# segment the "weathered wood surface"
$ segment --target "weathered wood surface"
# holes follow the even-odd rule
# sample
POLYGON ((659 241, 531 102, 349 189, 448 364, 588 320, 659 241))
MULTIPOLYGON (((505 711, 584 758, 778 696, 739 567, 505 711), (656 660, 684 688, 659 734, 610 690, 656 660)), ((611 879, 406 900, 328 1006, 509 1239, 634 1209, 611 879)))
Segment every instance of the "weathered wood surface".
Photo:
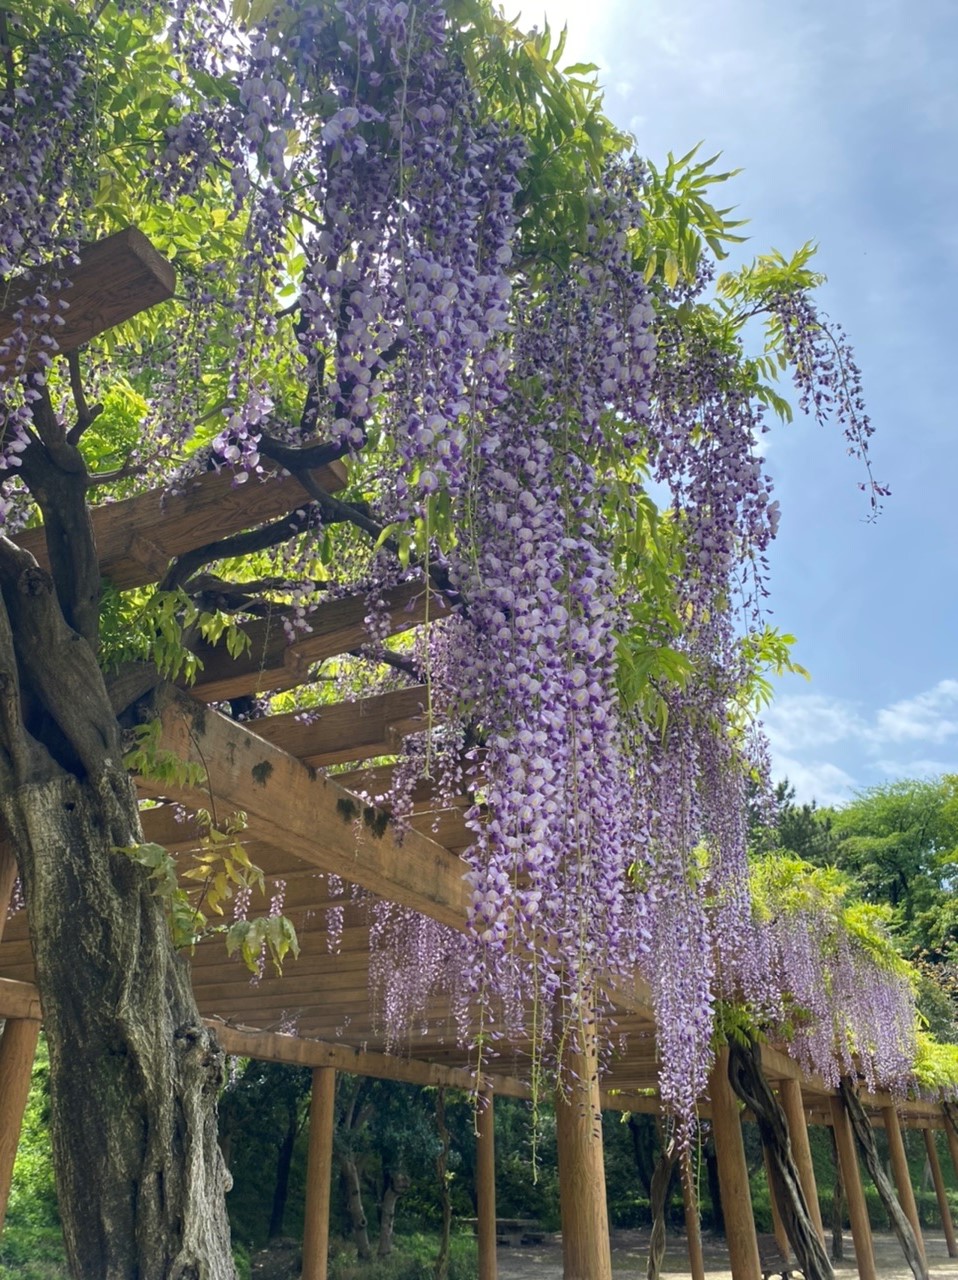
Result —
POLYGON ((859 1280, 877 1280, 871 1230, 851 1123, 841 1096, 834 1095, 829 1098, 829 1106, 838 1158, 859 1275, 859 1280))
POLYGON ((362 806, 332 779, 322 778, 293 757, 253 734, 246 725, 240 724, 170 690, 159 701, 162 726, 159 747, 203 769, 207 777, 199 787, 141 780, 141 791, 164 796, 194 807, 207 804, 210 790, 223 810, 242 810, 248 814, 250 835, 285 849, 302 860, 406 906, 411 906, 460 931, 465 928, 468 900, 464 863, 443 847, 417 831, 407 832, 401 844, 389 825, 381 832, 364 824, 362 806))
POLYGON ((729 1051, 726 1047, 718 1050, 709 1079, 709 1094, 712 1110, 712 1121, 718 1165, 722 1205, 731 1269, 737 1280, 761 1280, 761 1270, 754 1224, 739 1110, 729 1079, 729 1051))
POLYGON ((40 1020, 42 1016, 39 996, 35 986, 30 982, 0 976, 0 1019, 40 1020))
MULTIPOLYGON (((153 490, 116 503, 94 507, 91 511, 101 574, 120 590, 160 581, 173 559, 188 551, 279 518, 309 502, 304 489, 293 476, 271 473, 261 480, 253 478, 237 486, 234 470, 209 471, 184 482, 182 491, 153 490)), ((344 464, 336 462, 311 473, 325 491, 332 493, 344 488, 347 473, 344 464)), ((18 544, 32 553, 43 567, 48 566, 43 530, 37 527, 17 536, 18 544)))
POLYGON ((414 686, 352 701, 314 707, 307 712, 297 712, 254 719, 245 723, 251 731, 309 765, 316 767, 357 761, 399 752, 402 736, 426 729, 428 693, 426 686, 414 686))
MULTIPOLYGON (((244 628, 251 641, 249 650, 235 659, 230 657, 224 646, 199 645, 194 649, 204 666, 195 683, 196 694, 209 701, 219 701, 246 695, 292 688, 306 680, 313 664, 368 644, 370 639, 367 618, 375 612, 365 596, 350 596, 320 605, 309 617, 310 630, 290 643, 280 617, 253 622, 244 628)), ((377 611, 377 620, 393 635, 423 623, 427 615, 427 592, 423 583, 407 583, 385 594, 385 609, 377 611)), ((444 605, 433 591, 428 613, 434 618, 441 613, 444 605)))
POLYGON ((301 1280, 326 1280, 328 1272, 328 1252, 330 1229, 329 1216, 332 1173, 333 1142, 335 1123, 335 1100, 336 1074, 334 1068, 316 1067, 312 1070, 303 1251, 301 1280))
POLYGON ((352 1048, 348 1045, 229 1026, 215 1019, 206 1021, 226 1053, 301 1066, 333 1068, 357 1075, 421 1085, 455 1087, 471 1092, 480 1085, 498 1095, 529 1098, 530 1088, 515 1078, 484 1073, 480 1079, 470 1070, 352 1048))
POLYGON ((12 1181, 12 1177, 22 1120, 30 1089, 31 1075, 39 1032, 39 1024, 36 1020, 8 1018, 0 1039, 0 1232, 2 1229, 12 1181))
MULTIPOLYGON (((13 318, 23 297, 34 293, 47 281, 62 278, 70 281, 68 288, 45 295, 53 305, 50 315, 62 316, 64 324, 37 319, 44 311, 27 311, 26 326, 34 330, 38 338, 51 334, 60 353, 70 353, 106 330, 113 328, 143 311, 172 297, 175 289, 175 271, 171 264, 156 251, 145 235, 133 226, 82 248, 79 264, 57 263, 39 273, 26 289, 14 281, 7 290, 0 287, 0 349, 17 327, 13 318), (56 308, 57 300, 69 304, 66 309, 56 308)), ((14 373, 12 365, 4 365, 0 356, 0 377, 14 373)), ((36 367, 35 355, 28 362, 30 367, 36 367)))

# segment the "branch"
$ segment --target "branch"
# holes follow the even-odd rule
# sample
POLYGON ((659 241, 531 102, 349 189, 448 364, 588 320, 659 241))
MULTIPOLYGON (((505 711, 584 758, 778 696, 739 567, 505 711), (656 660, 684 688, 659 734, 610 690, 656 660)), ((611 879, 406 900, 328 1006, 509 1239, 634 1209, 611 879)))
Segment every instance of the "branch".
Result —
MULTIPOLYGON (((10 620, 2 594, 0 594, 0 781, 6 794, 20 786, 49 777, 53 763, 51 758, 26 729, 23 718, 18 666, 10 620)), ((0 542, 0 557, 9 557, 10 544, 4 537, 0 542)))
POLYGON ((0 7, 0 49, 2 53, 6 79, 5 94, 7 101, 11 106, 15 105, 16 75, 12 46, 10 40, 6 10, 0 7))
POLYGON ((346 441, 332 442, 304 446, 296 448, 266 435, 261 435, 259 443, 260 453, 283 466, 298 476, 301 470, 319 468, 341 459, 351 452, 352 447, 346 441))
POLYGON ((93 649, 64 619, 51 576, 37 566, 34 558, 0 536, 0 584, 6 605, 21 681, 24 689, 32 693, 63 735, 88 776, 99 777, 107 767, 120 765, 119 730, 93 649))
POLYGON ((259 529, 231 536, 205 545, 186 553, 175 560, 160 585, 160 590, 173 590, 188 583, 192 576, 205 565, 218 560, 249 555, 281 544, 309 527, 312 517, 316 515, 316 506, 312 503, 259 529))
POLYGON ((78 444, 83 434, 102 411, 102 405, 97 404, 90 408, 87 403, 82 383, 79 361, 79 352, 74 350, 67 353, 71 390, 77 411, 77 422, 66 435, 67 442, 72 445, 78 444))
POLYGON ((88 475, 82 454, 68 439, 54 412, 47 389, 43 389, 33 406, 33 416, 38 440, 31 442, 21 455, 20 475, 43 514, 45 539, 58 599, 67 624, 85 639, 94 654, 98 647, 101 579, 91 517, 86 501, 88 475))

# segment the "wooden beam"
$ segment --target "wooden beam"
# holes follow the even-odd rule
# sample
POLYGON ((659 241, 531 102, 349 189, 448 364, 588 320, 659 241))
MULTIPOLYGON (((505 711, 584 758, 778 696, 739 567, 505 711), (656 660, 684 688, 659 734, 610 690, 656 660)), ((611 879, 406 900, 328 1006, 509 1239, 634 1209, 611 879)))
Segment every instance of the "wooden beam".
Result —
MULTIPOLYGON (((385 607, 374 613, 366 596, 349 596, 320 605, 309 617, 310 630, 290 643, 280 618, 258 620, 242 628, 251 641, 249 649, 235 658, 231 658, 224 645, 198 644, 194 650, 204 665, 195 684, 196 692, 208 701, 219 701, 245 695, 289 689, 303 682, 314 664, 370 643, 367 619, 373 613, 379 626, 388 634, 397 634, 425 622, 427 590, 423 583, 406 583, 384 594, 385 607)), ((444 605, 442 598, 432 591, 429 612, 432 617, 441 616, 444 605)))
MULTIPOLYGON (((183 482, 180 492, 171 493, 168 489, 153 490, 119 502, 94 508, 91 514, 101 574, 120 590, 160 581, 174 557, 234 534, 277 519, 310 501, 306 493, 294 476, 271 473, 261 480, 253 479, 237 485, 237 473, 229 469, 204 473, 183 482)), ((334 493, 345 486, 347 474, 344 464, 337 462, 312 472, 313 478, 326 492, 334 493)), ((42 527, 17 535, 18 545, 31 552, 42 566, 49 567, 42 527)))
POLYGON ((0 979, 0 1018, 6 1018, 22 1020, 40 1021, 42 1017, 39 995, 36 988, 33 984, 4 977, 0 979))
POLYGON ((762 1274, 754 1223, 738 1104, 731 1087, 728 1074, 729 1052, 727 1047, 719 1048, 709 1079, 709 1095, 712 1107, 712 1122, 719 1176, 722 1212, 724 1216, 731 1271, 736 1280, 761 1280, 762 1274))
POLYGON ((351 1074, 418 1085, 451 1087, 473 1092, 479 1087, 489 1089, 497 1095, 525 1098, 531 1098, 531 1088, 517 1079, 484 1073, 479 1077, 472 1071, 419 1060, 366 1051, 345 1045, 230 1026, 214 1019, 205 1021, 227 1054, 310 1067, 331 1067, 351 1074))
MULTIPOLYGON (((44 282, 62 277, 71 283, 61 291, 46 290, 51 307, 27 309, 23 321, 36 337, 53 336, 59 353, 70 353, 105 331, 111 329, 145 310, 172 297, 175 289, 175 271, 171 264, 156 251, 145 235, 132 226, 82 248, 78 265, 60 262, 38 270, 28 285, 11 284, 9 295, 1 295, 5 308, 0 313, 0 351, 18 326, 14 318, 24 298, 43 288, 44 282), (53 317, 62 318, 62 325, 55 322, 53 317)), ((0 357, 0 378, 16 373, 12 359, 0 357)), ((40 343, 35 341, 27 361, 28 368, 36 368, 40 343)))
POLYGON ((953 1258, 958 1256, 958 1247, 945 1185, 938 1156, 934 1130, 924 1129, 923 1134, 927 1156, 935 1188, 941 1222, 947 1245, 948 1255, 953 1258))
POLYGON ((165 690, 156 698, 162 726, 157 747, 204 771, 202 783, 140 781, 140 790, 176 800, 194 807, 208 804, 210 792, 221 809, 246 811, 251 835, 268 841, 327 872, 331 872, 405 906, 412 907, 457 930, 465 931, 468 901, 465 864, 441 846, 418 832, 408 831, 400 844, 390 827, 365 826, 362 807, 332 779, 318 777, 307 766, 251 733, 249 728, 173 691, 165 690))
POLYGON ((835 1136, 860 1280, 877 1280, 870 1224, 863 1190, 859 1165, 850 1121, 841 1098, 835 1094, 828 1099, 835 1136))
POLYGON ((330 1194, 332 1183, 332 1162, 335 1119, 335 1096, 336 1074, 334 1069, 326 1067, 313 1068, 310 1107, 303 1254, 301 1280, 327 1280, 328 1264, 330 1194))
POLYGON ((402 736, 425 729, 429 693, 427 687, 418 685, 377 695, 286 714, 268 716, 245 722, 249 730, 312 767, 322 767, 395 753, 400 750, 402 736))
POLYGON ((31 1075, 39 1032, 39 1024, 36 1020, 7 1018, 0 1042, 0 1231, 2 1231, 12 1180, 12 1176, 24 1111, 29 1095, 31 1075))
POLYGON ((478 1258, 478 1280, 497 1280, 496 1228, 495 1140, 494 1117, 494 1094, 485 1088, 479 1095, 476 1116, 476 1183, 478 1258))

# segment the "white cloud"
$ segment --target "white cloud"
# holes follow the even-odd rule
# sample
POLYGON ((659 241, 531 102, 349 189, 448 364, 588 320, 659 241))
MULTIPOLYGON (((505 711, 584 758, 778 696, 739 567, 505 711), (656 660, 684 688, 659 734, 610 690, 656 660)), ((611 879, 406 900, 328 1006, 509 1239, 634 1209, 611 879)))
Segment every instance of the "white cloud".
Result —
POLYGON ((774 778, 788 777, 801 803, 815 799, 821 804, 845 803, 858 787, 908 777, 930 777, 958 771, 958 679, 946 678, 929 689, 866 713, 860 706, 850 701, 817 694, 785 695, 774 703, 763 718, 771 749, 774 778), (949 760, 947 751, 928 751, 946 744, 954 748, 955 756, 949 760))
POLYGON ((774 763, 774 775, 777 779, 786 778, 794 790, 797 803, 810 803, 814 800, 820 805, 839 805, 849 801, 857 788, 857 783, 847 772, 835 764, 823 761, 811 763, 803 762, 791 757, 776 755, 774 763))
POLYGON ((804 695, 789 695, 776 699, 763 718, 767 734, 774 751, 791 751, 822 746, 860 737, 867 732, 867 726, 851 704, 822 695, 808 694, 804 695))
POLYGON ((879 710, 875 717, 874 738, 877 742, 924 742, 940 744, 958 734, 958 680, 944 679, 930 690, 910 698, 901 700, 879 710))

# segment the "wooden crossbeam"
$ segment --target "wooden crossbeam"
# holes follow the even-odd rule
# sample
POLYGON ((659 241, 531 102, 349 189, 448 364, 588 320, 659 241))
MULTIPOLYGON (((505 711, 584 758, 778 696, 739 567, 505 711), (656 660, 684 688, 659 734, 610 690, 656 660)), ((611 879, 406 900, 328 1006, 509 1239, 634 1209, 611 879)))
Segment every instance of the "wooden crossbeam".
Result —
MULTIPOLYGON (((71 281, 67 289, 47 295, 54 308, 28 310, 25 317, 26 328, 35 332, 37 338, 52 336, 60 353, 72 352, 101 333, 118 325, 147 309, 172 297, 175 289, 175 272, 171 264, 157 252, 144 234, 132 226, 82 248, 78 266, 62 262, 52 265, 27 287, 12 284, 8 292, 0 291, 0 348, 16 329, 15 315, 23 297, 34 293, 44 280, 62 277, 71 281), (63 325, 38 317, 47 313, 62 317, 63 325), (57 301, 68 303, 67 309, 56 308, 57 301)), ((35 340, 28 366, 36 367, 39 342, 35 340)), ((0 363, 0 377, 11 375, 16 370, 0 363)))
MULTIPOLYGON (((368 644, 371 637, 365 621, 373 614, 382 630, 394 635, 421 624, 427 618, 427 589, 423 583, 406 583, 386 593, 384 610, 374 610, 365 596, 350 596, 320 605, 310 616, 310 631, 290 643, 280 618, 257 621, 244 628, 251 641, 248 651, 235 658, 231 658, 224 646, 198 645, 194 650, 204 666, 195 684, 195 693, 209 701, 220 701, 246 695, 292 688, 306 680, 311 665, 368 644)), ((442 599, 433 591, 428 612, 432 618, 442 614, 442 599)))
POLYGON ((309 719, 304 720, 301 712, 264 717, 246 722, 251 731, 310 765, 316 767, 362 760, 394 753, 400 748, 402 736, 425 729, 428 692, 425 686, 414 686, 352 701, 317 707, 308 712, 309 719))
POLYGON ((328 1066, 353 1074, 420 1085, 441 1085, 474 1091, 479 1083, 500 1095, 527 1098, 531 1096, 530 1088, 518 1079, 484 1074, 481 1080, 471 1071, 396 1056, 362 1051, 344 1045, 235 1027, 213 1020, 207 1023, 227 1053, 309 1067, 328 1066))
MULTIPOLYGON (((93 509, 92 518, 101 574, 120 590, 160 581, 176 556, 248 529, 280 518, 310 501, 295 477, 271 473, 263 481, 254 478, 237 487, 234 471, 226 469, 216 472, 208 472, 186 481, 179 494, 160 489, 93 509)), ((344 463, 337 462, 312 472, 314 480, 330 494, 343 488, 348 477, 344 463)), ((48 561, 42 527, 19 534, 17 541, 46 568, 48 561)))
POLYGON ((156 698, 161 722, 159 748, 203 769, 204 781, 199 785, 141 780, 141 791, 176 800, 193 807, 207 804, 210 791, 222 808, 246 811, 251 837, 265 840, 326 872, 332 872, 402 905, 410 906, 455 929, 465 930, 468 898, 464 864, 442 846, 415 831, 408 832, 400 845, 391 829, 365 825, 361 806, 335 781, 317 776, 307 766, 228 718, 170 689, 156 698))
POLYGON ((0 977, 0 1018, 39 1020, 42 1016, 39 997, 36 989, 31 983, 0 977))

